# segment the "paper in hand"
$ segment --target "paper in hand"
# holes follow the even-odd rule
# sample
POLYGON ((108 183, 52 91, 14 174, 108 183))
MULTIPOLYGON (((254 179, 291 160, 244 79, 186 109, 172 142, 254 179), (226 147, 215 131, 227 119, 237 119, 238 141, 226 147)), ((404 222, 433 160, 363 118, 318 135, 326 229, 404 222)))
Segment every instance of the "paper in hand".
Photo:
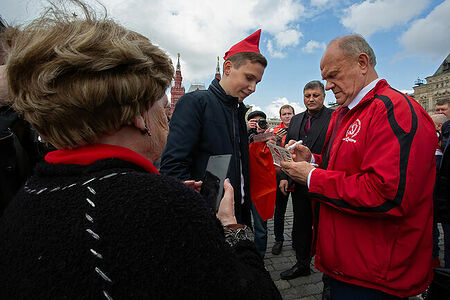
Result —
POLYGON ((286 149, 282 147, 277 146, 270 143, 267 144, 267 145, 272 155, 274 164, 278 166, 281 166, 280 162, 283 161, 293 161, 292 157, 289 151, 286 149))

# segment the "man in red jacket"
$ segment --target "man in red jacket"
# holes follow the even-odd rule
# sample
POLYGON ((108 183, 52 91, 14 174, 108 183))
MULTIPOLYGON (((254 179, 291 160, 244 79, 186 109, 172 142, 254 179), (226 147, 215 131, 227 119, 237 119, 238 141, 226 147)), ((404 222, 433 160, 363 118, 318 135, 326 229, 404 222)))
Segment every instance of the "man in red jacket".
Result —
POLYGON ((326 139, 321 155, 313 155, 305 146, 297 145, 293 153, 294 162, 281 164, 283 171, 296 181, 307 186, 313 199, 320 202, 319 226, 315 230, 316 268, 328 275, 332 299, 395 299, 419 294, 425 290, 432 280, 431 258, 432 244, 432 196, 435 177, 435 151, 437 140, 433 122, 421 106, 413 99, 390 87, 386 80, 379 78, 375 70, 376 59, 372 49, 360 35, 350 35, 331 41, 322 57, 320 65, 322 77, 326 82, 326 90, 332 90, 340 107, 333 113, 326 139), (311 163, 318 164, 316 169, 311 163))

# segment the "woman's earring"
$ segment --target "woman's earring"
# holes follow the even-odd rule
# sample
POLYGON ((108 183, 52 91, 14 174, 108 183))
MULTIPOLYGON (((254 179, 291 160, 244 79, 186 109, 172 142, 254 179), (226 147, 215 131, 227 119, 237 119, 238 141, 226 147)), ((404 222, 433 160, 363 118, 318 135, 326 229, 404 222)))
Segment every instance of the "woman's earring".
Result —
POLYGON ((148 134, 146 135, 151 136, 151 133, 150 133, 148 128, 145 124, 144 126, 144 130, 141 130, 141 134, 143 135, 148 134))

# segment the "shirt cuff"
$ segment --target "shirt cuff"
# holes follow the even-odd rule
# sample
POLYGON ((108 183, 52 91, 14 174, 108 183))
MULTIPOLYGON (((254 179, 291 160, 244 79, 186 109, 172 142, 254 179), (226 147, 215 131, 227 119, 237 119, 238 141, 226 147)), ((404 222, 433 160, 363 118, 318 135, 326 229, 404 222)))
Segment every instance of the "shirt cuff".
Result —
POLYGON ((313 154, 311 157, 311 159, 310 163, 313 164, 315 163, 315 159, 313 154))
POLYGON ((314 167, 309 173, 307 179, 307 186, 309 190, 311 176, 312 172, 316 169, 314 167))

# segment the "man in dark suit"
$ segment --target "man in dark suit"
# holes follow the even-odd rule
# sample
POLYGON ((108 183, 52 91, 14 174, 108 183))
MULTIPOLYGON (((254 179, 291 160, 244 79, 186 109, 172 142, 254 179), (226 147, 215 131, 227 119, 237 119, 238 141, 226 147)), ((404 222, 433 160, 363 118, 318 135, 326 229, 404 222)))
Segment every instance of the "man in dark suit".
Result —
MULTIPOLYGON (((306 84, 303 91, 304 97, 304 103, 307 110, 304 112, 294 116, 291 120, 286 139, 286 141, 295 140, 297 141, 302 140, 304 145, 308 147, 312 153, 320 154, 325 141, 326 134, 331 116, 332 110, 324 106, 325 93, 324 86, 321 82, 316 80, 306 84)), ((291 268, 285 271, 280 274, 281 279, 289 280, 297 277, 310 275, 311 250, 312 238, 312 216, 313 212, 311 202, 307 194, 307 187, 297 184, 292 194, 294 218, 292 237, 293 246, 296 252, 297 263, 291 268)), ((279 186, 281 191, 287 194, 289 187, 293 182, 286 174, 282 173, 282 179, 279 186)))

